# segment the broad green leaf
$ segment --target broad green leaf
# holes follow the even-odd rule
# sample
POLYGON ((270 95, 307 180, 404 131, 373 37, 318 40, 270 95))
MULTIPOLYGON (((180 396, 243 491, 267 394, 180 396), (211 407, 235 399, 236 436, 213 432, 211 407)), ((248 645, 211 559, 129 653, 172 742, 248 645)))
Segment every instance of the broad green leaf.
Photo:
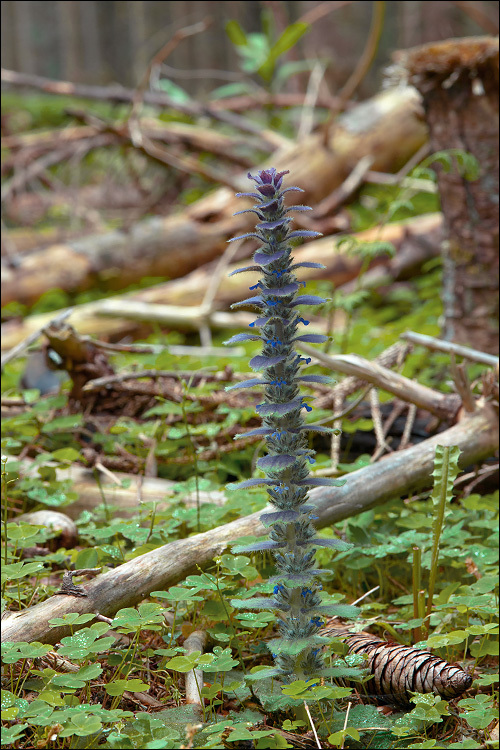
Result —
POLYGON ((2 565, 1 576, 2 583, 12 580, 17 580, 25 576, 32 575, 44 569, 43 562, 19 562, 15 563, 2 565))
POLYGON ((109 695, 114 696, 123 695, 124 691, 135 692, 143 692, 149 689, 149 685, 144 683, 139 679, 131 679, 129 680, 124 679, 120 680, 115 680, 104 687, 109 695))
POLYGON ((168 669, 183 673, 189 672, 197 666, 201 652, 195 651, 188 655, 177 656, 167 662, 166 667, 168 669))
POLYGON ((2 660, 4 663, 11 664, 22 659, 35 659, 43 656, 52 650, 52 646, 42 644, 39 642, 6 642, 1 645, 2 653, 2 660))
POLYGON ((226 33, 229 38, 231 42, 237 46, 246 46, 248 43, 247 37, 244 31, 240 25, 236 20, 231 20, 226 23, 225 27, 226 33))

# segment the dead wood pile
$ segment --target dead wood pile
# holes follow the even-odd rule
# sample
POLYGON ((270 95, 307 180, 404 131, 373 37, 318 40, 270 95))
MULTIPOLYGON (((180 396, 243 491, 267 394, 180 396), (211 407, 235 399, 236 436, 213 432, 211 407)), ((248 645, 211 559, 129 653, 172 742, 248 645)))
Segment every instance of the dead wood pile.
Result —
MULTIPOLYGON (((246 175, 240 174, 231 179, 231 188, 220 188, 178 214, 164 218, 156 217, 137 222, 128 228, 55 245, 23 257, 12 267, 6 267, 2 276, 2 305, 14 300, 30 305, 46 291, 55 288, 73 291, 86 289, 97 281, 117 287, 128 285, 143 276, 164 276, 178 278, 221 254, 229 238, 247 229, 251 222, 247 215, 233 217, 234 212, 242 208, 233 195, 236 187, 246 188, 246 175)), ((298 144, 288 144, 274 152, 267 162, 289 169, 294 179, 305 191, 304 202, 315 205, 335 190, 363 158, 369 157, 372 171, 396 171, 423 145, 427 136, 421 117, 419 98, 412 88, 386 91, 359 105, 340 117, 325 146, 321 134, 312 134, 298 144)), ((108 137, 114 133, 100 132, 99 138, 108 137)))

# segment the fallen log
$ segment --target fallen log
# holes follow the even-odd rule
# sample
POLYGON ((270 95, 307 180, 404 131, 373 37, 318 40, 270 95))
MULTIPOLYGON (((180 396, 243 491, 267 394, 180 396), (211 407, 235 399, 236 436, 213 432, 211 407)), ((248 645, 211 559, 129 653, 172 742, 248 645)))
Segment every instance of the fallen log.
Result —
MULTIPOLYGON (((392 243, 398 252, 392 260, 386 255, 378 257, 369 267, 373 270, 382 266, 376 276, 394 279, 400 278, 411 267, 415 268, 438 255, 442 234, 442 214, 434 213, 366 230, 353 235, 359 243, 376 241, 392 243)), ((315 262, 324 264, 324 269, 301 268, 300 279, 305 282, 317 279, 328 279, 335 287, 339 287, 356 278, 363 263, 358 253, 347 254, 342 247, 343 235, 325 237, 311 242, 293 251, 295 262, 315 262)), ((169 304, 188 305, 200 304, 214 272, 213 264, 208 264, 182 278, 171 281, 164 285, 165 299, 169 304)), ((248 265, 248 260, 230 265, 220 282, 215 299, 226 304, 232 303, 248 296, 249 278, 247 274, 228 275, 248 265)))
MULTIPOLYGON (((54 596, 41 603, 9 616, 2 622, 2 640, 56 643, 64 636, 70 635, 69 627, 50 628, 47 621, 54 617, 61 617, 70 612, 86 613, 93 612, 112 617, 119 609, 135 605, 155 590, 164 590, 178 583, 201 566, 205 566, 241 537, 250 535, 261 536, 268 532, 259 521, 261 511, 212 530, 172 542, 127 562, 97 577, 85 586, 84 597, 54 596)), ((412 447, 392 454, 383 460, 349 474, 343 487, 312 489, 310 499, 317 507, 317 528, 331 525, 396 497, 404 496, 431 485, 436 445, 458 446, 461 452, 459 464, 463 468, 493 455, 498 448, 498 415, 490 404, 482 403, 473 414, 465 416, 462 421, 445 431, 412 447)))
MULTIPOLYGON (((201 323, 201 310, 190 313, 180 307, 175 317, 174 305, 200 305, 204 298, 209 280, 213 276, 214 268, 199 268, 183 279, 171 281, 137 292, 114 296, 111 300, 98 301, 76 306, 67 321, 83 334, 113 337, 120 337, 132 333, 138 325, 130 320, 116 318, 104 320, 101 315, 105 309, 109 315, 111 308, 117 311, 121 304, 125 310, 129 309, 131 301, 157 304, 170 305, 173 317, 171 325, 197 330, 201 323)), ((376 240, 391 242, 398 250, 394 259, 368 271, 364 278, 366 282, 372 283, 408 276, 412 268, 437 255, 442 234, 442 219, 440 214, 430 214, 358 233, 352 236, 360 242, 376 240)), ((316 278, 327 278, 337 287, 356 277, 359 270, 359 261, 344 254, 337 249, 342 237, 336 236, 313 241, 295 251, 294 256, 297 262, 312 261, 325 263, 327 269, 301 269, 301 276, 304 280, 316 278)), ((21 321, 13 320, 2 325, 2 349, 10 349, 35 331, 41 329, 53 319, 54 313, 33 315, 21 321)), ((229 303, 242 298, 249 284, 242 276, 238 275, 228 278, 226 273, 222 277, 214 299, 216 303, 229 303)), ((206 321, 214 326, 223 327, 226 313, 214 311, 206 321)), ((250 322, 249 313, 236 313, 241 319, 243 327, 250 322)), ((227 271, 234 270, 244 264, 233 264, 227 271)))
MULTIPOLYGON (((225 250, 227 240, 252 226, 251 214, 232 216, 242 206, 229 188, 220 188, 178 214, 164 218, 154 217, 138 222, 129 231, 118 230, 48 247, 23 258, 16 268, 6 268, 2 277, 2 304, 15 301, 30 305, 45 292, 53 288, 75 291, 86 289, 97 282, 118 288, 132 283, 142 276, 163 276, 178 278, 221 254, 225 250)), ((398 169, 423 145, 427 136, 420 114, 420 101, 413 88, 384 91, 339 117, 327 147, 323 143, 321 134, 314 134, 297 144, 278 149, 264 166, 275 165, 289 170, 294 182, 304 189, 303 202, 314 205, 338 187, 361 159, 370 155, 373 159, 372 170, 387 171, 398 169)), ((234 181, 246 191, 248 178, 243 174, 235 176, 234 181)))

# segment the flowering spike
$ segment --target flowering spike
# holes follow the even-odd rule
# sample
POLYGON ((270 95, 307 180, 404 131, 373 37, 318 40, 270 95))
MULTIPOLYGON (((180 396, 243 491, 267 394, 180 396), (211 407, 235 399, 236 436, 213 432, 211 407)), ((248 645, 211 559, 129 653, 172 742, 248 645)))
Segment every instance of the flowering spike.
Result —
MULTIPOLYGON (((265 486, 274 510, 261 516, 262 523, 270 529, 269 541, 252 545, 252 549, 269 550, 274 557, 277 570, 274 598, 269 599, 268 607, 279 611, 279 638, 273 641, 276 671, 284 680, 307 679, 321 671, 324 661, 318 647, 318 630, 321 626, 319 584, 315 581, 320 572, 314 565, 315 546, 321 545, 312 522, 315 507, 307 502, 309 487, 340 484, 334 480, 309 477, 309 464, 314 462, 313 451, 308 448, 307 430, 330 432, 327 428, 305 424, 303 413, 312 409, 300 394, 300 382, 324 382, 324 376, 300 376, 301 365, 312 360, 298 356, 294 346, 295 341, 326 342, 327 337, 317 334, 297 334, 297 326, 310 324, 296 313, 298 305, 316 305, 325 302, 322 297, 297 293, 303 284, 293 273, 299 267, 318 268, 318 263, 292 263, 292 240, 320 236, 319 232, 304 230, 291 231, 289 210, 310 210, 307 206, 284 207, 284 194, 301 189, 296 187, 282 188, 283 173, 270 168, 248 176, 255 184, 257 192, 243 195, 256 199, 253 209, 259 219, 255 231, 241 237, 258 237, 262 244, 252 257, 261 272, 260 281, 250 289, 259 289, 259 296, 235 303, 232 307, 252 304, 259 308, 259 316, 249 327, 261 329, 261 337, 240 333, 229 340, 229 344, 258 338, 262 340, 262 352, 250 360, 251 369, 262 371, 262 378, 255 378, 239 383, 236 387, 264 386, 264 401, 255 407, 265 424, 245 434, 264 436, 268 453, 257 461, 257 466, 266 476, 246 480, 233 487, 243 489, 255 486, 265 486)), ((262 608, 262 599, 257 599, 258 608, 262 608)))

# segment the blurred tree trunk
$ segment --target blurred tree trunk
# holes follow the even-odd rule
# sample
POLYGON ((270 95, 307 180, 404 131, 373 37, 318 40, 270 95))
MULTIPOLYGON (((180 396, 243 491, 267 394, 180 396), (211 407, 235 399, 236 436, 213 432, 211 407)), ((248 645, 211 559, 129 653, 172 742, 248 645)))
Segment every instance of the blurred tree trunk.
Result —
POLYGON ((397 53, 396 61, 401 64, 422 96, 433 151, 456 149, 470 153, 478 160, 480 172, 478 180, 469 181, 462 176, 456 166, 447 172, 440 165, 437 170, 440 195, 447 232, 447 243, 444 248, 445 272, 443 295, 445 311, 445 338, 491 353, 498 353, 498 281, 499 259, 498 230, 499 216, 498 75, 499 71, 498 40, 490 37, 473 37, 460 40, 450 40, 397 53))
POLYGON ((58 14, 60 26, 60 39, 64 70, 66 71, 69 80, 76 82, 82 80, 80 42, 80 21, 78 4, 76 0, 64 0, 58 2, 58 14))
POLYGON ((17 69, 22 72, 30 73, 34 73, 37 68, 34 49, 31 38, 32 30, 31 17, 31 3, 29 2, 15 3, 12 4, 14 19, 13 30, 17 44, 17 56, 16 54, 17 69))
POLYGON ((103 73, 102 47, 97 0, 86 0, 80 4, 79 9, 81 21, 82 49, 83 66, 86 76, 89 82, 96 83, 101 82, 103 73))

